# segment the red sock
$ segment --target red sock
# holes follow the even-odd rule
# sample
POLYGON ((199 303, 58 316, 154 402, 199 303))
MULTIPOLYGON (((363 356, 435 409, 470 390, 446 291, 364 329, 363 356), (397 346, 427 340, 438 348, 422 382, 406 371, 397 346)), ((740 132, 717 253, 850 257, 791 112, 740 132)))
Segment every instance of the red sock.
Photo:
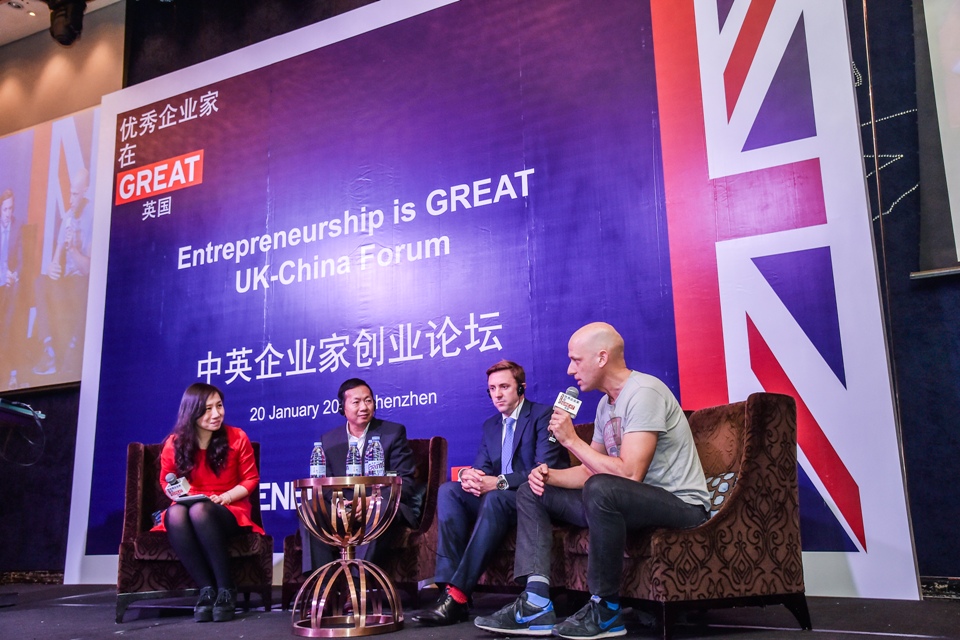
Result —
POLYGON ((468 599, 467 595, 457 587, 449 583, 446 588, 447 593, 450 594, 454 601, 460 604, 464 604, 467 603, 468 599))

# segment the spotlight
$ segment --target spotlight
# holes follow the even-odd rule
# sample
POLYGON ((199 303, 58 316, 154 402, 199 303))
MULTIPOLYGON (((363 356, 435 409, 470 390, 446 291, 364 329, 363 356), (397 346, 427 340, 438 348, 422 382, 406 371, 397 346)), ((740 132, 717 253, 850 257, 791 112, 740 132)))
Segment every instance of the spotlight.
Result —
POLYGON ((86 0, 44 0, 50 8, 51 16, 50 34, 60 44, 64 46, 70 46, 81 36, 83 17, 86 6, 86 0))

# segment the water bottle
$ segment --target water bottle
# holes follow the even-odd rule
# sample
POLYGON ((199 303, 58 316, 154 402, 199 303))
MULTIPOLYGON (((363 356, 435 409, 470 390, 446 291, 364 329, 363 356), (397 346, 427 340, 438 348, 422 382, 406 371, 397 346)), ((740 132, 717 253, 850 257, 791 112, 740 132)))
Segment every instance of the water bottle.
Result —
POLYGON ((362 462, 359 450, 356 443, 350 443, 346 461, 346 476, 362 476, 362 462))
POLYGON ((364 454, 364 475, 369 476, 385 476, 384 452, 378 435, 373 435, 366 447, 364 454))
POLYGON ((326 460, 324 451, 321 442, 315 442, 310 457, 310 478, 321 478, 326 476, 326 460))

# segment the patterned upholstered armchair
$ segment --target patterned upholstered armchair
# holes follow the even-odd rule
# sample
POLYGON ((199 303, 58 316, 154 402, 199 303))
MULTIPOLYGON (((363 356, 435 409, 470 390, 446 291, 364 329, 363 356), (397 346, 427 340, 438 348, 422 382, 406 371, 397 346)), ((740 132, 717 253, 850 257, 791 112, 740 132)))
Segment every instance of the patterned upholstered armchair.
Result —
MULTIPOLYGON (((435 436, 428 439, 409 439, 416 465, 416 479, 426 484, 421 520, 417 529, 406 529, 396 542, 396 551, 382 567, 398 587, 416 594, 419 583, 433 577, 435 569, 437 542, 437 529, 436 514, 438 489, 445 477, 447 465, 447 441, 443 437, 435 436)), ((302 539, 299 531, 284 538, 284 555, 281 602, 284 611, 288 608, 305 579, 302 569, 302 539)))
MULTIPOLYGON (((119 552, 117 591, 116 621, 120 623, 129 604, 137 600, 186 596, 195 594, 198 589, 170 546, 166 532, 153 532, 153 513, 170 505, 159 484, 161 444, 130 443, 128 447, 124 521, 119 552)), ((265 610, 270 611, 272 603, 272 566, 273 540, 271 536, 249 532, 236 537, 230 541, 231 570, 238 592, 244 594, 244 606, 249 607, 250 593, 259 593, 265 610)), ((262 526, 259 502, 253 499, 252 519, 262 526)), ((260 445, 252 442, 258 469, 260 464, 260 445)))
MULTIPOLYGON (((621 596, 651 602, 661 622, 664 638, 669 637, 670 627, 680 610, 750 605, 785 604, 805 630, 812 627, 805 597, 800 535, 796 451, 796 405, 793 398, 780 394, 754 393, 745 401, 695 411, 689 420, 710 489, 726 489, 715 494, 712 516, 706 523, 689 530, 658 529, 638 536, 627 547, 621 596)), ((566 588, 586 591, 587 531, 575 531, 566 537, 566 588)))

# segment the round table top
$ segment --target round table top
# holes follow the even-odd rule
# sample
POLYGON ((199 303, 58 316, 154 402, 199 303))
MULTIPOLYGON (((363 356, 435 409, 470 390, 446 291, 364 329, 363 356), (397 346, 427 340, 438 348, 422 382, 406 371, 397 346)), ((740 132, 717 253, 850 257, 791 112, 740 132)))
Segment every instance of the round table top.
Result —
POLYGON ((381 485, 402 484, 402 478, 399 476, 329 476, 317 478, 306 478, 295 480, 293 485, 297 488, 342 486, 371 485, 381 485))

